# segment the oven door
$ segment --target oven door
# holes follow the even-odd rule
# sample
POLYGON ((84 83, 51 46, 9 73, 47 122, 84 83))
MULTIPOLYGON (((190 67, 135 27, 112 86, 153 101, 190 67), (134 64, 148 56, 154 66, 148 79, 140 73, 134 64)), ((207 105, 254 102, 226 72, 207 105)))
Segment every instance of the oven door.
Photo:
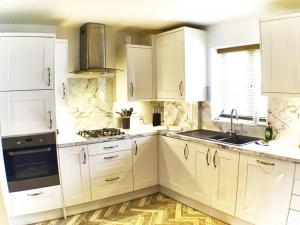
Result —
POLYGON ((56 145, 45 145, 43 146, 37 146, 4 150, 4 157, 7 179, 10 192, 13 192, 26 190, 45 187, 59 184, 58 169, 57 162, 56 145))

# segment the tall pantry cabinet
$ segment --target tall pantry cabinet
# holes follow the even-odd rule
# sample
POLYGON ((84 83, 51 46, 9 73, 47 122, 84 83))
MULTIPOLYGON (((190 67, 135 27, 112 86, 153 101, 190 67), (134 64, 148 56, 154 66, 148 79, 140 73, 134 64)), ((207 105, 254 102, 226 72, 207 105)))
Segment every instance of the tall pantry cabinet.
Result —
POLYGON ((21 135, 34 133, 51 132, 55 131, 55 115, 54 92, 54 61, 55 39, 55 34, 23 33, 0 33, 0 102, 1 106, 0 111, 1 136, 21 135))

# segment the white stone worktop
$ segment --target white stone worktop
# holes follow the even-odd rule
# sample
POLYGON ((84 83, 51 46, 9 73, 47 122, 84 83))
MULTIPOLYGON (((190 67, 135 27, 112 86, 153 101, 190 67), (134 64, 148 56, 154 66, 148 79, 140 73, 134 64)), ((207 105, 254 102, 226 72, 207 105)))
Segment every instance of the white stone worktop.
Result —
POLYGON ((262 157, 267 157, 291 162, 300 163, 300 150, 297 144, 292 144, 287 141, 272 141, 269 146, 264 146, 251 143, 247 145, 241 146, 236 146, 228 144, 201 139, 184 136, 180 134, 180 132, 169 132, 165 126, 156 127, 148 126, 143 126, 141 127, 127 130, 123 130, 126 134, 118 136, 98 138, 89 140, 80 136, 76 134, 66 135, 58 135, 57 144, 58 148, 70 147, 74 146, 91 144, 119 140, 135 138, 152 135, 158 134, 187 141, 199 143, 207 145, 211 147, 216 147, 231 151, 238 151, 238 152, 252 155, 262 157))
POLYGON ((166 126, 160 126, 156 127, 150 126, 144 125, 146 126, 139 126, 141 127, 125 130, 120 129, 125 133, 124 135, 112 136, 104 137, 89 139, 84 138, 77 134, 72 132, 67 134, 59 134, 57 137, 57 147, 61 148, 68 147, 83 145, 98 143, 113 141, 127 139, 135 138, 140 137, 154 135, 158 134, 159 129, 160 130, 166 130, 166 126))

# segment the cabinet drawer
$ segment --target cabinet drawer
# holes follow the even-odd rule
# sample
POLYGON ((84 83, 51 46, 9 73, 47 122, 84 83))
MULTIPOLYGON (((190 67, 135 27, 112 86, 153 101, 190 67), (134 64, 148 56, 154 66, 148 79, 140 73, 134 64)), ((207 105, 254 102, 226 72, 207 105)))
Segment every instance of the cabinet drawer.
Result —
POLYGON ((91 180, 92 200, 96 200, 114 196, 117 195, 133 191, 133 186, 132 171, 128 171, 130 172, 117 174, 100 178, 93 179, 91 180))
POLYGON ((54 186, 43 188, 37 189, 18 192, 10 193, 10 195, 12 206, 14 216, 15 216, 34 213, 39 212, 46 211, 62 207, 61 189, 60 185, 56 185, 58 186, 54 186))
POLYGON ((90 156, 89 161, 90 159, 90 174, 91 178, 96 178, 115 174, 119 173, 123 173, 132 170, 132 150, 128 150, 126 151, 112 152, 110 153, 90 156))
POLYGON ((299 225, 300 223, 300 212, 292 210, 290 210, 289 213, 287 225, 299 225))
POLYGON ((295 179, 294 182, 293 190, 293 194, 300 195, 300 180, 295 179))
POLYGON ((300 196, 296 195, 292 195, 292 197, 290 207, 292 209, 300 211, 300 196))
POLYGON ((132 143, 131 139, 125 139, 127 140, 113 141, 101 143, 93 144, 88 145, 88 151, 90 156, 100 154, 119 151, 132 149, 132 143))
POLYGON ((300 180, 300 164, 296 164, 296 166, 295 179, 296 179, 300 180))

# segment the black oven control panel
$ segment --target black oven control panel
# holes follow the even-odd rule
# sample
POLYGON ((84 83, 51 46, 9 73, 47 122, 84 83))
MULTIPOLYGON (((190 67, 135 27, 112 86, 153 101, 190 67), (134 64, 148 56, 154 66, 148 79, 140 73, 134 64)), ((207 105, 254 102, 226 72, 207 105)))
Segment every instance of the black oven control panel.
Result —
POLYGON ((2 141, 3 149, 14 149, 18 148, 31 147, 44 145, 48 145, 55 144, 56 142, 56 140, 55 133, 49 133, 45 134, 41 134, 24 136, 20 136, 3 138, 2 141))

